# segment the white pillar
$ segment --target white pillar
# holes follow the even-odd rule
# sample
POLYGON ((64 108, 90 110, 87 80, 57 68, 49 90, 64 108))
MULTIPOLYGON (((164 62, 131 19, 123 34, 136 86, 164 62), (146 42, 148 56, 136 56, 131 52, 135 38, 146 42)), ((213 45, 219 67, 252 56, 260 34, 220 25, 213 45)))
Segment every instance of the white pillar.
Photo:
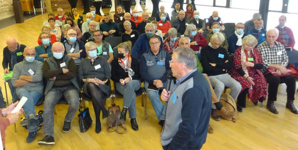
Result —
POLYGON ((138 10, 136 11, 138 12, 142 12, 143 11, 141 5, 140 4, 140 0, 135 0, 136 4, 134 9, 138 10))
POLYGON ((110 0, 112 1, 112 5, 110 11, 111 12, 115 12, 115 0, 110 0))
POLYGON ((100 9, 100 13, 103 17, 104 15, 104 14, 102 10, 102 5, 100 9))
POLYGON ((145 8, 147 12, 152 12, 153 8, 153 5, 151 0, 146 0, 146 3, 145 8))

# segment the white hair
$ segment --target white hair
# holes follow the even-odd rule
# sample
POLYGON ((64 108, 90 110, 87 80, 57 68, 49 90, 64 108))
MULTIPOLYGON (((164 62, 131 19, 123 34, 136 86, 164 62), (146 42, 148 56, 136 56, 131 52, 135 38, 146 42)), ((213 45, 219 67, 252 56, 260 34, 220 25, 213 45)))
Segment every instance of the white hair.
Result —
POLYGON ((220 32, 216 32, 218 33, 214 33, 211 37, 212 40, 218 40, 222 42, 226 41, 225 40, 225 39, 224 35, 220 32))

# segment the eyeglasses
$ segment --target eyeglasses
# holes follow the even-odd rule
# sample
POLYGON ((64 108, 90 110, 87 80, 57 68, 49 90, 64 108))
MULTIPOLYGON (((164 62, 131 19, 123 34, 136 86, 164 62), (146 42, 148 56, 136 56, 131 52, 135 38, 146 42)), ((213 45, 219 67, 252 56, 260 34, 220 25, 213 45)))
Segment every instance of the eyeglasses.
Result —
POLYGON ((76 36, 78 34, 72 33, 67 35, 73 36, 76 36))
POLYGON ((94 37, 99 37, 103 35, 100 34, 98 35, 94 35, 94 37))
POLYGON ((150 45, 153 45, 161 43, 159 42, 153 42, 155 43, 150 43, 150 45))

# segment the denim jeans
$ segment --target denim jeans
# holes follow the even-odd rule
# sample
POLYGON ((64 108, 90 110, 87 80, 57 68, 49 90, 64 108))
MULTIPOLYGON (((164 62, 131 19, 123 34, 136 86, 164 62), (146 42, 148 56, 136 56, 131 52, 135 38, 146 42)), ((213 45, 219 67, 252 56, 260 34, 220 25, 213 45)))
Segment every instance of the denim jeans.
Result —
POLYGON ((222 74, 213 76, 209 76, 210 81, 212 86, 214 87, 214 91, 218 99, 219 102, 220 98, 220 97, 225 87, 231 88, 231 90, 230 94, 232 98, 236 101, 237 98, 242 88, 241 84, 230 76, 228 73, 224 73, 226 74, 222 74))
POLYGON ((117 81, 116 86, 117 91, 123 95, 123 106, 125 106, 129 108, 129 114, 130 118, 135 118, 137 117, 136 110, 136 91, 140 89, 140 86, 141 84, 139 80, 131 80, 131 81, 124 85, 120 85, 122 84, 118 82, 117 81))
POLYGON ((6 106, 6 102, 4 100, 1 87, 0 88, 0 108, 5 108, 6 106))
POLYGON ((44 110, 44 131, 45 135, 54 136, 54 109, 56 104, 61 100, 61 99, 63 95, 65 99, 68 103, 69 107, 68 106, 68 111, 65 117, 65 121, 67 122, 71 122, 76 113, 78 109, 79 103, 79 91, 73 86, 68 86, 64 87, 54 87, 45 95, 44 110))
MULTIPOLYGON (((159 90, 163 90, 162 89, 158 89, 157 91, 149 89, 148 90, 149 83, 147 82, 146 81, 144 85, 147 95, 148 93, 148 96, 153 107, 157 117, 159 121, 161 120, 165 120, 165 110, 167 102, 166 102, 164 106, 160 100, 159 95, 159 90)), ((163 83, 164 85, 166 84, 164 83, 163 83)))
MULTIPOLYGON (((35 105, 40 98, 43 94, 36 91, 30 91, 24 88, 20 88, 19 90, 18 88, 17 95, 19 97, 23 97, 23 96, 28 98, 26 102, 23 106, 23 107, 27 120, 29 119, 29 115, 31 114, 35 115, 35 105)), ((37 131, 37 127, 33 127, 28 124, 28 131, 30 132, 37 131)))
POLYGON ((16 89, 12 84, 11 79, 10 79, 8 80, 7 80, 11 93, 12 97, 12 101, 14 102, 19 99, 18 98, 18 97, 16 93, 16 89))

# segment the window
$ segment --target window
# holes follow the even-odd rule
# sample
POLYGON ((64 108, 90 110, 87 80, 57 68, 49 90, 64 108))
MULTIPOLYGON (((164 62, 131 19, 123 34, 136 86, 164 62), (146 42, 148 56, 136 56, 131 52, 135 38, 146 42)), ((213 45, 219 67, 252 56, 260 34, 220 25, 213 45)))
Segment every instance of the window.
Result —
POLYGON ((224 6, 225 8, 227 1, 228 0, 215 0, 215 6, 224 6))
POLYGON ((194 4, 199 5, 197 4, 202 5, 206 5, 213 6, 213 0, 198 0, 194 2, 196 3, 194 4))
POLYGON ((260 0, 231 0, 231 8, 241 8, 255 10, 259 10, 260 2, 260 0))
POLYGON ((288 7, 288 12, 291 13, 298 13, 298 8, 297 10, 298 2, 297 0, 289 0, 288 4, 286 4, 288 7))
POLYGON ((284 0, 273 0, 269 1, 269 11, 282 11, 283 1, 284 0))

